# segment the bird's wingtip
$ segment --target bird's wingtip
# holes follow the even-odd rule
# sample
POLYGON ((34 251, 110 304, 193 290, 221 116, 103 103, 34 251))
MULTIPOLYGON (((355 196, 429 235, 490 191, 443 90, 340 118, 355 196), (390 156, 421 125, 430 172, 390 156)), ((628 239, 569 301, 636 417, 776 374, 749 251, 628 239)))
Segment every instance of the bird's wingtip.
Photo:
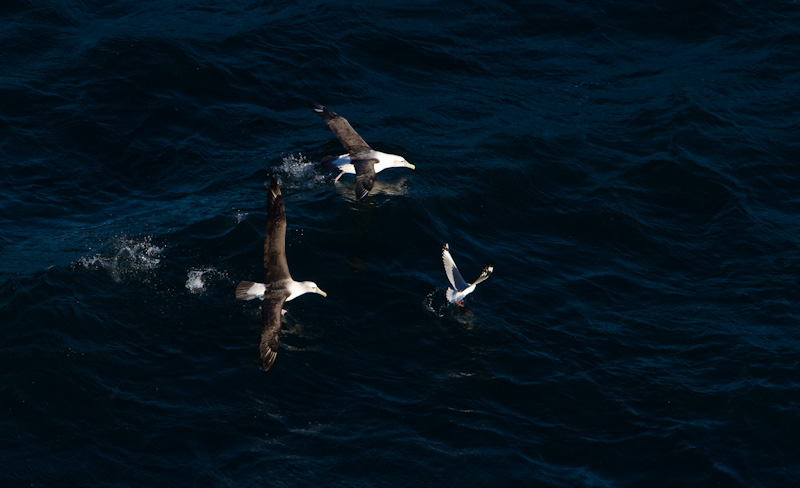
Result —
POLYGON ((272 209, 278 199, 282 194, 279 186, 276 179, 272 176, 271 179, 267 197, 267 205, 269 209, 272 209))
POLYGON ((269 185, 270 192, 274 193, 276 196, 281 194, 280 188, 276 179, 273 175, 270 178, 270 187, 269 185))
POLYGON ((318 113, 323 113, 325 109, 326 108, 322 105, 308 98, 306 100, 308 106, 314 111, 318 113))
POLYGON ((477 280, 476 278, 475 284, 479 283, 485 280, 492 274, 493 270, 493 266, 486 266, 482 271, 477 280))
POLYGON ((265 353, 262 358, 263 369, 265 372, 269 370, 275 362, 277 355, 277 351, 273 351, 272 349, 268 349, 265 353))
POLYGON ((362 182, 357 182, 355 189, 355 194, 357 201, 362 201, 369 194, 370 190, 366 188, 366 184, 365 186, 362 182))

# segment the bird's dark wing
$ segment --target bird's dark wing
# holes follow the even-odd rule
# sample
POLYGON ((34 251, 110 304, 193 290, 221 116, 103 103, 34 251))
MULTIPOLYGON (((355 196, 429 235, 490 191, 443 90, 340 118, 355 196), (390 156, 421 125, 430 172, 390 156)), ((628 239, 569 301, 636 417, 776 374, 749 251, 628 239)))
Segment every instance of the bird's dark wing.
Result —
POLYGON ((376 177, 376 173, 373 165, 379 161, 373 157, 369 159, 357 159, 351 161, 354 166, 356 172, 357 178, 356 182, 355 193, 357 200, 361 200, 366 197, 373 187, 376 177))
POLYGON ((262 303, 262 322, 263 326, 262 330, 260 346, 260 356, 262 360, 264 371, 269 370, 276 358, 280 343, 281 323, 281 311, 284 303, 289 294, 286 290, 267 292, 262 303))
POLYGON ((285 254, 286 219, 283 200, 276 180, 272 177, 267 200, 267 221, 264 245, 264 265, 266 269, 266 283, 268 286, 272 282, 291 278, 285 254))
POLYGON ((308 103, 311 109, 322 117, 347 151, 352 155, 367 150, 371 150, 370 147, 352 127, 348 121, 343 117, 323 106, 315 102, 309 100, 308 103))

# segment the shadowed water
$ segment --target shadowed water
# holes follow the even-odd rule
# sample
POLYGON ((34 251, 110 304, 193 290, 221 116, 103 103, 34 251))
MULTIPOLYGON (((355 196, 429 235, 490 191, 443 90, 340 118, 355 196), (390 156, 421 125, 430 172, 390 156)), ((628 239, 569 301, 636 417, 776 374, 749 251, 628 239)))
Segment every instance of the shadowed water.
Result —
POLYGON ((0 367, 1 481, 8 486, 588 486, 789 486, 800 476, 797 305, 800 245, 797 154, 800 12, 794 2, 674 3, 660 7, 627 2, 310 2, 49 2, 13 0, 0 6, 0 135, 0 367), (303 296, 287 304, 280 353, 270 372, 260 371, 260 304, 233 299, 239 280, 261 280, 267 186, 270 175, 281 184, 288 219, 287 254, 294 279, 315 281, 329 296, 303 296), (333 134, 303 102, 308 96, 344 116, 374 149, 401 155, 417 168, 384 170, 367 200, 354 201, 354 176, 324 171, 316 162, 343 150, 333 134), (491 264, 495 273, 458 307, 447 304, 440 250, 445 241, 468 282, 491 264))

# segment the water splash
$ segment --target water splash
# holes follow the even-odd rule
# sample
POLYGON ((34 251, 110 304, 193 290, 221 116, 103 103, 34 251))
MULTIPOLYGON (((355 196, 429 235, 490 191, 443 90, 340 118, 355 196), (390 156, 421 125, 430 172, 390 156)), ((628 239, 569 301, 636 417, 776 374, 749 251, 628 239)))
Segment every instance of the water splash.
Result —
POLYGON ((327 176, 326 174, 319 174, 319 164, 310 161, 301 153, 289 154, 282 157, 281 165, 277 169, 276 177, 280 186, 289 188, 300 189, 308 189, 313 188, 324 182, 327 176))
POLYGON ((192 293, 201 293, 205 291, 206 283, 203 279, 204 275, 212 273, 216 271, 214 267, 208 267, 201 269, 190 269, 187 274, 186 288, 192 293))
POLYGON ((187 271, 187 279, 185 285, 190 292, 194 294, 199 294, 205 292, 210 283, 214 280, 219 279, 226 281, 229 279, 226 272, 217 270, 213 265, 208 267, 200 268, 193 268, 187 271))
POLYGON ((92 256, 79 259, 74 265, 83 267, 90 270, 106 270, 117 283, 129 275, 148 273, 160 265, 163 252, 165 248, 152 243, 152 236, 146 236, 140 239, 124 237, 117 238, 114 242, 98 253, 92 256))
POLYGON ((440 318, 444 317, 446 311, 448 307, 448 301, 444 300, 439 288, 436 288, 426 295, 425 299, 423 301, 423 305, 426 310, 440 318))
POLYGON ((459 307, 451 303, 446 299, 446 295, 441 288, 436 288, 426 295, 423 301, 423 305, 426 311, 436 315, 439 319, 447 317, 456 321, 467 329, 473 329, 477 323, 477 316, 473 311, 465 307, 459 307))
POLYGON ((193 269, 189 270, 187 280, 185 285, 188 290, 192 293, 201 293, 205 288, 205 284, 202 278, 204 273, 208 272, 210 269, 206 269, 200 270, 193 269))

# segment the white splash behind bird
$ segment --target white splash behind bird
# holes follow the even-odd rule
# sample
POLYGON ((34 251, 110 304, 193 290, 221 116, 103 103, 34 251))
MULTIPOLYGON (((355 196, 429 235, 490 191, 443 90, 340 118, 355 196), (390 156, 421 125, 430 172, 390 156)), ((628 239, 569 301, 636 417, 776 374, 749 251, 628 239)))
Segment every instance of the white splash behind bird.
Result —
POLYGON ((479 277, 471 284, 467 283, 462 277, 450 253, 449 246, 446 242, 442 249, 442 259, 447 277, 452 287, 447 289, 446 295, 449 302, 463 307, 463 299, 468 295, 474 291, 476 286, 490 276, 493 270, 493 266, 488 266, 483 269, 479 277))
POLYGON ((269 370, 276 358, 280 342, 282 308, 284 303, 306 293, 311 292, 327 296, 314 282, 308 281, 297 282, 290 276, 285 250, 286 220, 284 204, 280 189, 275 179, 272 177, 267 199, 267 210, 268 214, 264 245, 264 266, 266 270, 265 284, 248 281, 241 281, 236 288, 235 295, 237 299, 250 300, 257 298, 262 298, 262 332, 260 350, 264 371, 269 370))
POLYGON ((344 174, 355 174, 357 178, 355 192, 357 200, 361 200, 366 197, 373 187, 376 178, 376 174, 388 168, 399 167, 416 168, 413 164, 407 162, 403 157, 373 150, 352 127, 344 117, 313 101, 308 100, 308 104, 313 111, 320 115, 337 137, 348 153, 338 157, 326 157, 322 163, 334 165, 342 172, 333 181, 337 181, 344 174))

